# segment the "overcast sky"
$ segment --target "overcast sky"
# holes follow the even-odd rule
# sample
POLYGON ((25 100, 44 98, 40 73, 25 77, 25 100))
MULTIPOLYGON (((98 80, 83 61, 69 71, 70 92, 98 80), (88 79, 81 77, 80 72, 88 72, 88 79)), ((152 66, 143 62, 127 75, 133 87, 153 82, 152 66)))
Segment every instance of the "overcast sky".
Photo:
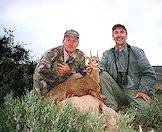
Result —
POLYGON ((98 51, 100 57, 104 51, 112 47, 114 47, 115 43, 112 39, 112 26, 118 23, 124 24, 128 31, 128 38, 127 42, 132 45, 142 48, 145 52, 152 66, 153 65, 162 65, 162 46, 162 4, 162 0, 0 0, 0 32, 2 35, 3 27, 5 27, 14 31, 16 42, 23 42, 29 44, 24 47, 31 51, 31 55, 36 59, 40 58, 43 53, 50 48, 55 47, 62 44, 63 34, 68 29, 73 29, 77 30, 80 34, 80 43, 79 48, 89 56, 90 49, 94 55, 98 51))

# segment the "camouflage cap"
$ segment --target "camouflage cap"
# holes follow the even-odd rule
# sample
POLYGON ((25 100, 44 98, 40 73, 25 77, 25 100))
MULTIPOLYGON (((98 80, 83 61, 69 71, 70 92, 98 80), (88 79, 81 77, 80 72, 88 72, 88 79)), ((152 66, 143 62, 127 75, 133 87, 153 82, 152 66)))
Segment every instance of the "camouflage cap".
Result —
POLYGON ((73 36, 79 38, 79 33, 77 31, 70 29, 72 30, 66 30, 65 34, 64 32, 64 37, 69 36, 73 36))

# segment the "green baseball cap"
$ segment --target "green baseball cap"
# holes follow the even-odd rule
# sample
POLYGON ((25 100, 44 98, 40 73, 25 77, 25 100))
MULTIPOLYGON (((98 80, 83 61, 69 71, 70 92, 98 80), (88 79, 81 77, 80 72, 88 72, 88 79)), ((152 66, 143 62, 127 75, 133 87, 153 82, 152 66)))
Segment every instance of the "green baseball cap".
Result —
POLYGON ((66 30, 65 34, 64 32, 64 37, 68 36, 72 36, 78 38, 79 38, 79 33, 77 31, 70 29, 72 30, 66 30))

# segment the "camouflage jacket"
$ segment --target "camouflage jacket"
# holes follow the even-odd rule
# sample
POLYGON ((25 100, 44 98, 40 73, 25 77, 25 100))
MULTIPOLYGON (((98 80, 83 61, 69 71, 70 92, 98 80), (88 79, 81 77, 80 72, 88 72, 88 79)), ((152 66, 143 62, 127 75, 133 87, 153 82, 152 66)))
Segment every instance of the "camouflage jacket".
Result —
POLYGON ((69 57, 67 61, 64 63, 66 63, 70 66, 71 70, 71 72, 66 74, 61 75, 58 71, 57 64, 63 62, 64 62, 64 51, 62 46, 58 46, 60 47, 53 48, 47 51, 42 57, 36 67, 35 70, 33 77, 34 85, 33 83, 33 88, 37 91, 43 94, 47 93, 50 89, 65 81, 66 79, 74 73, 81 73, 82 75, 86 75, 85 68, 85 58, 83 52, 77 49, 76 52, 73 57, 69 57))

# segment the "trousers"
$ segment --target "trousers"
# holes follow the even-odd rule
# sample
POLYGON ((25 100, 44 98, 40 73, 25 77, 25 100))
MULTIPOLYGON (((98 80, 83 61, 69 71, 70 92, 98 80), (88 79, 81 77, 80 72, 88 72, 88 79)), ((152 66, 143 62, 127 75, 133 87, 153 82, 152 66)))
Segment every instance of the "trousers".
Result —
POLYGON ((112 108, 116 110, 123 106, 125 106, 129 105, 135 107, 139 109, 142 109, 148 105, 148 102, 145 101, 141 98, 135 98, 135 97, 138 92, 137 88, 133 87, 127 88, 122 87, 122 89, 111 76, 107 72, 103 71, 100 74, 100 79, 101 93, 106 96, 106 100, 105 98, 104 102, 107 106, 112 108))

